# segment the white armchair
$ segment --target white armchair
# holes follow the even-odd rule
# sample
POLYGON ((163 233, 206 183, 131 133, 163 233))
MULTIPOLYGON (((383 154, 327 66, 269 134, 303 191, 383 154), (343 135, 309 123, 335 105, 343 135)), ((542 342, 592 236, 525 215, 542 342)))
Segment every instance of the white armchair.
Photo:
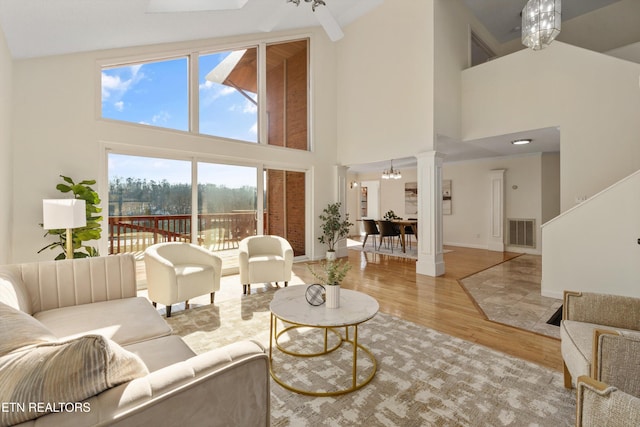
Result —
POLYGON ((220 289, 222 259, 210 251, 193 244, 181 242, 166 242, 151 246, 146 249, 144 258, 149 298, 155 307, 157 302, 165 305, 167 317, 171 317, 171 305, 185 300, 185 309, 189 308, 188 300, 207 293, 211 293, 211 303, 214 302, 215 292, 220 289))
POLYGON ((265 235, 263 236, 250 236, 240 241, 239 246, 239 264, 240 280, 243 286, 243 290, 244 294, 250 293, 250 287, 251 283, 262 283, 283 281, 285 288, 291 279, 292 266, 293 262, 293 249, 287 240, 279 236, 265 235))

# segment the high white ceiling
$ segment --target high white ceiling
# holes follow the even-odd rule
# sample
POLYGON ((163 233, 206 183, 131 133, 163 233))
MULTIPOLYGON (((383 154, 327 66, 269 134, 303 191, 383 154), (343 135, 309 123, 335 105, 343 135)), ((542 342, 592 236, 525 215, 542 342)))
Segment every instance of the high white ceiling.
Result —
MULTIPOLYGON (((146 13, 148 0, 0 0, 0 24, 13 57, 17 59, 114 48, 229 36, 259 32, 261 26, 287 0, 249 0, 243 8, 235 10, 164 13, 146 13)), ((345 26, 382 3, 382 0, 326 0, 327 6, 340 25, 345 26)), ((284 30, 317 26, 318 22, 311 9, 311 5, 303 1, 298 8, 292 4, 286 5, 288 10, 272 30, 284 30)), ((214 2, 218 0, 203 0, 214 2)))

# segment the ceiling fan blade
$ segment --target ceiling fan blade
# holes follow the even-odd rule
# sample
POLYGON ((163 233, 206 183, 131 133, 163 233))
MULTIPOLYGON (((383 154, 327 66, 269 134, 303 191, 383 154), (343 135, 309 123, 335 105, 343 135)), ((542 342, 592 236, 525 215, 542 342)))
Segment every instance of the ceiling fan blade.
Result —
POLYGON ((241 9, 246 4, 248 0, 149 0, 146 12, 151 13, 190 12, 199 11, 215 11, 241 9))
POLYGON ((339 40, 345 36, 339 24, 330 11, 326 5, 316 7, 314 13, 317 19, 321 25, 324 29, 330 39, 335 42, 339 40))
POLYGON ((266 16, 258 25, 258 29, 264 32, 269 32, 273 30, 294 8, 290 6, 290 2, 286 2, 282 0, 278 7, 275 8, 272 13, 266 16))

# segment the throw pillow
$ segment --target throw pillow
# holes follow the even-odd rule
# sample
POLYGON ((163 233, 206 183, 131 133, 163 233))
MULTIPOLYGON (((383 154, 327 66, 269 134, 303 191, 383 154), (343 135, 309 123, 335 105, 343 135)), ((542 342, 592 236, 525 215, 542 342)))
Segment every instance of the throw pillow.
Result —
POLYGON ((11 402, 13 411, 0 412, 0 426, 11 425, 27 421, 60 409, 66 402, 71 406, 110 388, 148 374, 148 370, 139 357, 125 350, 116 343, 100 335, 89 335, 62 342, 40 344, 23 351, 15 351, 0 358, 0 402, 11 402))
POLYGON ((40 322, 30 315, 3 303, 0 303, 0 323, 2 326, 0 329, 0 357, 5 355, 17 349, 48 342, 53 342, 57 341, 57 337, 46 327, 40 322))

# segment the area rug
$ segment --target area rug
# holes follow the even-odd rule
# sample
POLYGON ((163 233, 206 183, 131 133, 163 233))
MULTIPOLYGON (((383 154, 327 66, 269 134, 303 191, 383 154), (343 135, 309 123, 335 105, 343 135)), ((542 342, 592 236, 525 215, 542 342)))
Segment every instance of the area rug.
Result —
POLYGON ((541 256, 524 254, 460 280, 461 284, 489 320, 527 330, 555 338, 560 338, 560 328, 556 325, 547 322, 554 315, 562 304, 562 300, 541 296, 541 256))
MULTIPOLYGON (((276 426, 522 426, 569 426, 575 423, 575 393, 564 389, 561 374, 532 363, 429 329, 384 313, 378 313, 374 318, 358 327, 359 342, 371 350, 377 361, 377 372, 371 382, 355 392, 336 397, 311 397, 291 392, 271 380, 271 425, 276 426)), ((267 347, 269 340, 269 304, 276 290, 268 291, 179 312, 167 320, 174 330, 198 353, 243 339, 255 339, 267 347)), ((351 345, 342 344, 331 360, 299 358, 292 362, 276 361, 286 380, 319 390, 327 389, 339 385, 334 379, 349 378, 351 366, 351 345)), ((302 330, 289 338, 307 346, 318 337, 302 330)), ((373 367, 362 354, 358 359, 358 378, 366 376, 373 367)))

